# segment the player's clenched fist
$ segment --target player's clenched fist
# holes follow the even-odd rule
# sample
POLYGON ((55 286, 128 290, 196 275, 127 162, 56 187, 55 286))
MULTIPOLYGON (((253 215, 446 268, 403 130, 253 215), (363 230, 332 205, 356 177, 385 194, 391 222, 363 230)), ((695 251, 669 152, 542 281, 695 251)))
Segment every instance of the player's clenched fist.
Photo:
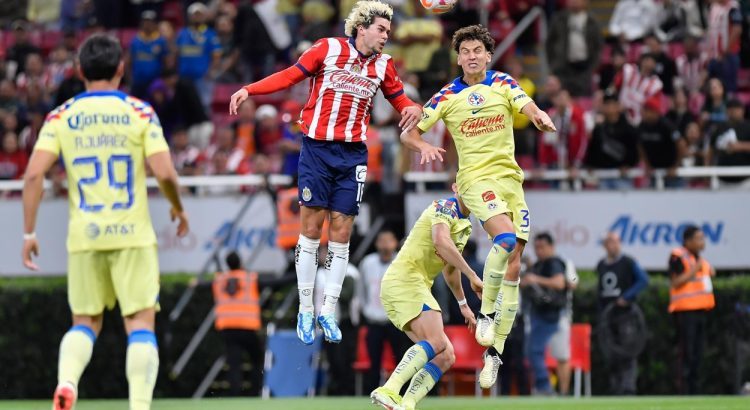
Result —
POLYGON ((177 235, 179 237, 183 237, 188 234, 189 230, 189 223, 187 215, 184 211, 178 211, 173 208, 170 211, 171 220, 173 221, 178 220, 177 235))
POLYGON ((231 97, 229 107, 229 115, 236 115, 238 111, 239 106, 249 97, 249 93, 245 88, 241 88, 241 89, 234 93, 231 97))

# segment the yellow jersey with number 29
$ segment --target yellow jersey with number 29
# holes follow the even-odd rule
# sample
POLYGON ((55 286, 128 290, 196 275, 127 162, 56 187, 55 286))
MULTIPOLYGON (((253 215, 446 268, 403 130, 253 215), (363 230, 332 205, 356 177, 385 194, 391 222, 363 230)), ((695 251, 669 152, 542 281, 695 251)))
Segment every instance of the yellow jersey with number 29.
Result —
POLYGON ((510 177, 523 183, 523 173, 516 161, 514 155, 515 148, 513 130, 513 116, 532 100, 511 76, 505 73, 494 71, 487 71, 485 79, 480 83, 469 87, 460 76, 444 87, 425 104, 422 119, 417 126, 423 132, 429 130, 438 120, 442 119, 453 137, 459 158, 459 168, 457 179, 460 192, 464 192, 472 182, 484 179, 510 177))
POLYGON ((47 151, 62 157, 67 175, 69 198, 69 221, 67 247, 69 252, 97 250, 109 250, 156 245, 156 237, 151 221, 147 201, 145 159, 150 155, 169 150, 158 118, 151 105, 118 91, 93 91, 80 94, 61 105, 47 115, 34 149, 47 151))

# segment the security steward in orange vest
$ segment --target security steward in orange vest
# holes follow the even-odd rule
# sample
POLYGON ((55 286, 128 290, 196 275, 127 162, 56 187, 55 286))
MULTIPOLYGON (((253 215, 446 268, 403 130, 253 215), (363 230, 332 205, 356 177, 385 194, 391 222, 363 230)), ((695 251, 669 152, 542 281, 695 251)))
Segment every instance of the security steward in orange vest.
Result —
POLYGON ((671 279, 669 311, 673 316, 677 327, 679 355, 678 364, 680 389, 683 394, 697 394, 699 371, 703 350, 707 317, 708 313, 715 305, 711 279, 716 273, 707 261, 699 255, 705 249, 705 240, 704 233, 696 226, 687 226, 683 234, 683 246, 672 251, 669 263, 669 274, 671 279))
POLYGON ((262 384, 262 375, 264 355, 264 350, 257 331, 261 328, 261 313, 259 299, 258 275, 254 272, 247 272, 243 269, 239 255, 235 252, 230 252, 226 257, 226 262, 230 271, 217 273, 212 285, 213 294, 215 303, 215 327, 223 337, 226 345, 226 360, 229 367, 228 376, 231 394, 236 396, 241 394, 242 386, 242 353, 247 352, 251 359, 251 395, 255 396, 259 395, 262 384))

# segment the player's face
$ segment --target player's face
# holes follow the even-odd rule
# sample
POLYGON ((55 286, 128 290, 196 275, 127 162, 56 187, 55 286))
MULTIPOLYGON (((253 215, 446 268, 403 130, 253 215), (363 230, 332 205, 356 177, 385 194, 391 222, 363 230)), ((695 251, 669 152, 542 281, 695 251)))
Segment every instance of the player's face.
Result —
POLYGON ((365 48, 365 54, 373 54, 381 53, 383 50, 389 37, 391 26, 391 22, 384 18, 380 17, 376 17, 373 22, 369 27, 365 28, 362 26, 359 27, 357 35, 362 37, 365 48))
POLYGON ((461 43, 459 49, 458 64, 463 70, 464 74, 469 75, 483 73, 486 71, 487 66, 491 60, 491 55, 489 51, 485 49, 484 44, 478 40, 466 40, 461 43))

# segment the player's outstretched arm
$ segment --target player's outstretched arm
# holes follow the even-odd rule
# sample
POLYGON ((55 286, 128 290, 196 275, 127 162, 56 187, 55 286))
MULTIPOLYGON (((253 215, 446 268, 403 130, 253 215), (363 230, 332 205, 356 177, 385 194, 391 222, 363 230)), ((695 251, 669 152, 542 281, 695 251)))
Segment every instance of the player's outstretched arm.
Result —
POLYGON ((451 238, 450 233, 450 228, 447 223, 438 223, 432 226, 432 239, 439 256, 448 264, 457 268, 466 274, 468 278, 478 277, 477 275, 465 260, 451 238))
POLYGON ((548 114, 542 110, 532 101, 522 107, 521 112, 522 114, 526 115, 539 130, 545 132, 556 132, 557 130, 554 124, 548 114))
POLYGON ((304 80, 307 76, 297 64, 249 85, 245 86, 236 92, 231 97, 229 107, 229 113, 236 116, 239 106, 251 95, 258 95, 271 94, 288 88, 304 80))
POLYGON ((35 232, 35 228, 38 210, 43 193, 43 188, 44 176, 57 160, 58 155, 48 151, 38 149, 33 152, 28 166, 24 176, 24 184, 22 196, 23 200, 24 218, 24 241, 22 251, 23 265, 30 270, 38 270, 38 266, 32 262, 32 256, 37 256, 39 252, 39 248, 35 232))
POLYGON ((444 153, 445 149, 431 145, 421 138, 422 131, 415 127, 401 133, 400 138, 402 143, 408 148, 413 151, 420 152, 421 156, 420 164, 429 163, 438 160, 443 161, 442 153, 444 153))
POLYGON ((454 296, 458 302, 461 313, 472 332, 474 331, 476 324, 476 318, 466 302, 465 295, 462 286, 460 272, 452 266, 449 265, 444 268, 442 272, 446 282, 454 296))
POLYGON ((171 204, 170 214, 173 221, 177 218, 179 221, 177 231, 177 235, 181 237, 186 235, 189 231, 189 224, 187 216, 182 205, 179 190, 178 176, 171 159, 169 151, 162 151, 151 155, 147 158, 148 164, 158 182, 161 191, 171 204))

